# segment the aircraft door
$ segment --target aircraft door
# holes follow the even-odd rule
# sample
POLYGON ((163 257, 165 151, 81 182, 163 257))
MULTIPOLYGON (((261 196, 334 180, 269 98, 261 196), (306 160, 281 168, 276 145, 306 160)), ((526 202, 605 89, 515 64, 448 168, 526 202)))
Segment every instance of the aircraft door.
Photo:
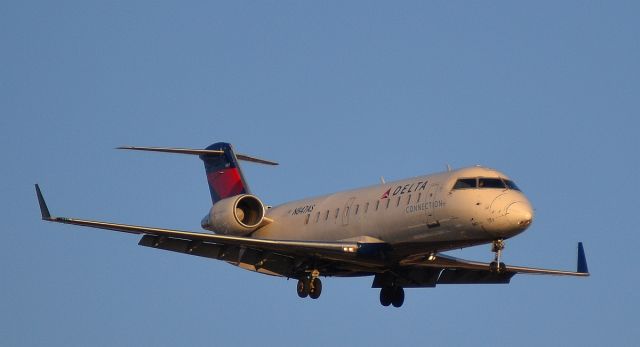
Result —
POLYGON ((441 199, 441 185, 437 183, 430 184, 425 194, 425 206, 426 222, 428 227, 434 227, 439 226, 439 210, 442 206, 443 203, 441 199))
POLYGON ((346 227, 349 223, 349 218, 350 214, 354 214, 352 210, 351 212, 352 206, 356 198, 352 197, 347 200, 347 201, 344 206, 342 214, 342 225, 346 227))

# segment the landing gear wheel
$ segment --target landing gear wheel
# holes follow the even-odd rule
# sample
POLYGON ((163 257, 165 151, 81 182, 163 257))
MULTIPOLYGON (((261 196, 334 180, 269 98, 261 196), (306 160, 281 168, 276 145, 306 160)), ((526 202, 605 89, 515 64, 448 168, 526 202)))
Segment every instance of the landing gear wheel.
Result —
POLYGON ((310 280, 306 278, 302 278, 304 279, 299 279, 297 285, 297 291, 299 298, 303 298, 307 297, 310 293, 310 280))
POLYGON ((501 262, 499 263, 499 267, 498 271, 499 273, 503 273, 506 272, 506 267, 505 263, 501 262))
POLYGON ((380 291, 380 301, 381 305, 385 306, 385 307, 390 305, 392 301, 392 297, 394 292, 394 288, 392 287, 382 287, 380 291))
POLYGON ((393 294, 392 302, 391 302, 394 307, 398 308, 402 306, 405 298, 404 291, 402 287, 396 287, 393 294))
POLYGON ((317 278, 313 278, 310 282, 309 297, 313 299, 317 299, 320 297, 322 290, 322 283, 320 279, 316 277, 317 278))

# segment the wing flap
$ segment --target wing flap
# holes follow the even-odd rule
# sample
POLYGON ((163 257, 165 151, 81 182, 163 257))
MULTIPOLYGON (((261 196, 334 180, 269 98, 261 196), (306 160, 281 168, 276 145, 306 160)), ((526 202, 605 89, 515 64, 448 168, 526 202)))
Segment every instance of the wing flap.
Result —
POLYGON ((203 257, 213 259, 230 262, 238 265, 242 263, 253 267, 253 270, 265 273, 287 277, 291 275, 295 269, 293 258, 269 251, 264 251, 238 246, 231 246, 199 241, 193 241, 149 235, 144 235, 140 240, 138 244, 142 246, 203 257))
POLYGON ((517 273, 513 272, 507 272, 498 274, 487 271, 462 269, 444 269, 437 280, 437 284, 505 284, 509 283, 511 278, 517 273))

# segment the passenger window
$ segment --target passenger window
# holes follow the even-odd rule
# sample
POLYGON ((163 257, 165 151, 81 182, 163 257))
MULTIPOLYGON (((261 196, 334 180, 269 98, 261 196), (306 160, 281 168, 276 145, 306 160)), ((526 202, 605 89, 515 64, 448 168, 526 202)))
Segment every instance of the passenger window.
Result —
POLYGON ((331 211, 327 210, 326 209, 325 218, 323 219, 328 220, 329 214, 329 212, 331 211))
POLYGON ((377 200, 376 203, 375 210, 377 211, 379 207, 380 201, 381 200, 377 200))
POLYGON ((310 214, 307 214, 305 217, 305 219, 304 224, 307 225, 309 221, 310 217, 310 214))
POLYGON ((348 205, 345 210, 345 215, 346 215, 348 216, 350 211, 350 207, 348 205))
POLYGON ((337 208, 335 211, 335 219, 337 219, 339 214, 339 210, 341 209, 337 208))
POLYGON ((418 196, 416 202, 420 202, 421 197, 421 193, 418 193, 418 196))
POLYGON ((407 201, 407 205, 409 205, 411 201, 411 194, 409 194, 408 197, 407 201))
POLYGON ((317 212, 315 220, 315 223, 318 223, 320 216, 320 212, 317 212))
POLYGON ((385 208, 388 209, 391 199, 387 199, 386 201, 386 205, 385 208))
POLYGON ((506 189, 506 185, 505 184, 501 179, 497 178, 479 178, 478 183, 478 187, 481 188, 493 188, 506 189))
POLYGON ((360 204, 356 205, 355 212, 354 214, 357 215, 359 210, 359 205, 360 204))
POLYGON ((365 205, 364 211, 365 215, 368 211, 369 203, 368 201, 365 205))
POLYGON ((400 195, 397 199, 396 207, 398 207, 400 204, 401 199, 400 195))
POLYGON ((463 178, 457 180, 453 188, 454 190, 457 189, 462 189, 475 188, 476 186, 476 179, 474 178, 463 178))

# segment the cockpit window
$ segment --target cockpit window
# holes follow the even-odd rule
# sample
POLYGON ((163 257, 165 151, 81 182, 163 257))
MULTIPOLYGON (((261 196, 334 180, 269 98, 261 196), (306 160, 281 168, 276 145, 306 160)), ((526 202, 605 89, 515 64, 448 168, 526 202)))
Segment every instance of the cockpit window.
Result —
POLYGON ((498 178, 487 178, 482 177, 478 178, 461 178, 457 180, 452 189, 454 190, 461 189, 469 189, 473 188, 488 189, 510 189, 520 191, 520 190, 514 182, 510 180, 498 178))
POLYGON ((478 187, 481 188, 494 188, 505 189, 507 188, 505 184, 501 179, 497 178, 479 178, 478 183, 478 187))
POLYGON ((520 191, 519 187, 512 181, 510 180, 506 180, 506 179, 504 180, 508 188, 514 190, 520 191))
POLYGON ((463 179, 458 179, 453 188, 454 189, 462 189, 475 188, 476 186, 476 179, 474 178, 461 178, 463 179))

